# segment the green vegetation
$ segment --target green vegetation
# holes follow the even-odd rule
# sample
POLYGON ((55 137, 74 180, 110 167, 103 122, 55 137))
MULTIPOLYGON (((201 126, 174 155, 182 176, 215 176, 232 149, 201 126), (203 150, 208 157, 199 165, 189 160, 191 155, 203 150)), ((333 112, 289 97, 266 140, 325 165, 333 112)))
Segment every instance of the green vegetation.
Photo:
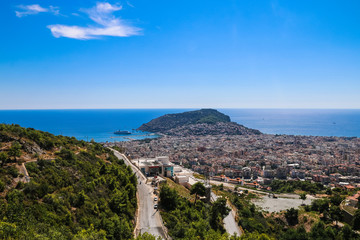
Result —
POLYGON ((190 192, 190 194, 195 194, 195 205, 196 203, 197 197, 200 196, 205 196, 205 194, 206 190, 204 185, 200 182, 198 182, 193 185, 192 186, 190 192))
POLYGON ((19 142, 15 141, 12 144, 11 148, 9 149, 8 154, 9 156, 14 158, 14 161, 16 161, 16 158, 21 156, 22 152, 21 151, 21 146, 19 142))
POLYGON ((0 158, 1 166, 5 166, 4 165, 7 161, 9 158, 7 153, 5 152, 0 152, 0 158))
MULTIPOLYGON (((226 206, 226 201, 224 198, 220 198, 211 205, 198 201, 194 204, 185 198, 179 195, 175 188, 168 187, 168 184, 162 184, 160 192, 160 206, 162 211, 161 213, 162 217, 166 224, 170 235, 174 239, 210 239, 229 239, 229 238, 223 227, 223 218, 229 213, 229 209, 226 206)), ((234 236, 232 239, 236 239, 234 236)))
POLYGON ((263 214, 251 201, 250 198, 245 195, 238 196, 232 193, 229 198, 232 203, 238 210, 239 221, 239 225, 247 232, 253 232, 255 231, 261 233, 270 233, 275 230, 272 225, 268 223, 263 214))
POLYGON ((294 225, 298 224, 298 210, 293 208, 291 208, 285 212, 285 217, 287 221, 290 226, 294 226, 294 225))
MULTIPOLYGON (((223 194, 229 197, 229 199, 238 210, 239 224, 246 233, 240 239, 268 239, 291 240, 304 240, 327 239, 332 240, 359 239, 360 237, 347 223, 342 228, 336 223, 341 220, 342 215, 336 201, 332 203, 330 199, 322 199, 314 200, 311 206, 305 206, 305 211, 301 208, 300 210, 294 209, 290 209, 281 213, 269 214, 260 210, 250 201, 251 197, 246 194, 239 195, 223 191, 223 194)), ((356 227, 360 221, 354 219, 354 230, 356 227)), ((335 195, 334 199, 338 199, 335 195)))
POLYGON ((305 193, 301 193, 300 196, 301 201, 302 199, 302 204, 304 204, 304 200, 305 201, 307 197, 305 193))
POLYGON ((176 183, 172 180, 170 178, 166 178, 167 182, 166 182, 169 187, 176 190, 176 191, 180 196, 185 198, 191 201, 195 200, 193 195, 191 195, 189 190, 185 187, 181 185, 176 183))
POLYGON ((182 126, 193 124, 202 123, 214 124, 218 122, 230 122, 230 117, 221 113, 214 109, 200 109, 202 110, 191 111, 175 114, 167 114, 158 118, 154 119, 147 123, 142 125, 138 130, 153 132, 163 132, 177 127, 182 126))
POLYGON ((135 239, 138 240, 162 240, 162 238, 160 237, 156 237, 146 232, 142 234, 139 234, 137 238, 135 239))
MULTIPOLYGON (((193 175, 195 178, 205 180, 205 176, 201 174, 195 173, 193 175)), ((190 168, 191 168, 191 167, 190 166, 190 168)))
POLYGON ((360 230, 360 210, 357 210, 354 215, 353 224, 353 228, 356 230, 360 230))
POLYGON ((225 230, 223 226, 223 220, 229 213, 231 209, 230 209, 226 206, 226 202, 227 202, 225 198, 218 198, 213 204, 211 208, 210 215, 210 224, 213 229, 217 230, 221 230, 221 232, 225 232, 225 230))
POLYGON ((113 146, 111 147, 121 153, 125 153, 125 149, 121 147, 117 146, 113 146))
POLYGON ((330 200, 331 204, 336 205, 334 206, 339 206, 342 201, 343 201, 343 197, 342 197, 338 194, 333 194, 335 195, 331 196, 330 200))
POLYGON ((175 210, 178 205, 180 198, 176 190, 171 188, 166 184, 161 187, 160 196, 160 204, 163 209, 169 211, 175 210))
POLYGON ((258 130, 250 129, 236 123, 230 121, 230 117, 219 112, 213 109, 203 109, 199 110, 175 114, 168 114, 152 120, 151 121, 140 126, 137 130, 176 136, 187 136, 194 135, 199 136, 212 135, 225 134, 230 135, 257 134, 257 135, 262 133, 258 130))
POLYGON ((324 186, 320 183, 313 183, 306 181, 290 181, 274 180, 270 185, 270 186, 274 192, 281 193, 291 193, 297 190, 299 190, 307 192, 313 194, 317 193, 323 190, 324 190, 324 186))
POLYGON ((132 239, 134 214, 137 206, 136 193, 136 187, 137 179, 129 167, 115 157, 111 151, 94 142, 88 143, 67 137, 57 136, 32 129, 26 129, 16 125, 8 125, 0 124, 0 140, 3 146, 1 156, 2 167, 0 171, 0 189, 3 193, 0 197, 0 239, 132 239), (19 176, 16 162, 20 160, 22 155, 39 157, 36 162, 27 163, 26 167, 32 180, 28 183, 24 181, 14 185, 14 177, 19 176), (43 160, 42 155, 52 156, 52 160, 43 160), (33 154, 34 148, 37 154, 33 154))

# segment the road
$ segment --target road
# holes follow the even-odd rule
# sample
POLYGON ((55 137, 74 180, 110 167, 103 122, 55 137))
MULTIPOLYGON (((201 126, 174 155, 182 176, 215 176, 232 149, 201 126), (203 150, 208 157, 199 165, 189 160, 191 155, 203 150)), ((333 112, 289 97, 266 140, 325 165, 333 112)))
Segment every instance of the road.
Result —
MULTIPOLYGON (((292 208, 297 208, 303 204, 310 205, 313 200, 317 198, 313 196, 308 194, 307 193, 305 201, 301 200, 299 194, 289 193, 277 193, 275 194, 277 198, 272 198, 268 197, 269 192, 265 192, 253 189, 246 188, 237 186, 239 190, 247 190, 251 192, 257 193, 262 195, 262 197, 258 199, 254 199, 253 202, 256 205, 262 208, 263 210, 271 212, 278 212, 292 208)), ((229 183, 211 180, 210 183, 217 185, 223 184, 223 186, 234 190, 236 185, 229 183)))
MULTIPOLYGON (((271 192, 266 192, 253 189, 246 188, 230 183, 222 182, 220 181, 210 180, 210 184, 216 185, 220 185, 223 184, 223 186, 232 189, 233 191, 236 186, 239 190, 247 190, 250 192, 252 192, 264 195, 267 195, 271 192)), ((298 194, 290 193, 276 193, 275 195, 278 197, 293 199, 300 199, 300 197, 298 194)), ((312 200, 317 198, 313 196, 308 194, 307 194, 307 199, 311 199, 312 200)))
MULTIPOLYGON (((229 214, 225 217, 223 221, 224 223, 224 227, 228 234, 233 235, 236 233, 237 236, 241 236, 242 234, 242 233, 235 219, 235 213, 234 211, 229 204, 227 204, 227 208, 228 206, 231 210, 229 214)), ((212 192, 211 193, 211 197, 213 201, 216 201, 217 197, 217 195, 212 192)))
MULTIPOLYGON (((26 183, 29 183, 30 181, 30 177, 26 168, 25 164, 31 163, 33 162, 37 162, 38 160, 37 158, 36 160, 32 160, 25 162, 22 163, 21 167, 19 167, 19 173, 23 174, 24 175, 24 179, 19 180, 22 181, 26 183)), ((46 161, 50 161, 55 159, 43 159, 46 161)))
POLYGON ((138 178, 138 186, 137 184, 138 194, 139 208, 137 221, 136 226, 136 234, 147 232, 155 236, 159 236, 166 239, 165 233, 164 232, 164 228, 159 211, 153 208, 155 203, 154 200, 155 195, 153 193, 153 189, 151 185, 146 183, 146 178, 140 170, 134 166, 124 154, 122 154, 115 150, 112 149, 116 157, 124 160, 125 164, 131 166, 132 170, 134 171, 138 178))
MULTIPOLYGON (((235 219, 236 219, 236 214, 235 212, 229 204, 227 202, 227 208, 228 206, 231 210, 229 214, 225 217, 223 221, 225 230, 226 230, 228 234, 232 235, 236 232, 237 236, 241 236, 242 234, 242 232, 239 227, 238 224, 235 219)), ((211 201, 216 201, 218 197, 217 196, 215 193, 211 192, 211 201)), ((204 180, 193 177, 194 180, 197 181, 201 182, 205 184, 204 180)), ((216 184, 211 181, 210 182, 212 184, 216 184)))
POLYGON ((240 187, 237 185, 233 185, 235 184, 220 181, 212 180, 210 180, 210 184, 217 185, 221 185, 221 184, 225 187, 229 188, 233 190, 235 187, 236 186, 237 186, 239 190, 248 190, 250 192, 255 192, 261 194, 267 195, 268 193, 257 190, 245 188, 244 187, 240 187))
MULTIPOLYGON (((19 172, 23 174, 24 176, 24 180, 22 180, 26 183, 29 183, 30 181, 30 177, 26 168, 25 163, 22 163, 21 168, 20 166, 19 172)), ((26 162, 26 163, 33 162, 35 161, 28 161, 30 162, 26 162)))

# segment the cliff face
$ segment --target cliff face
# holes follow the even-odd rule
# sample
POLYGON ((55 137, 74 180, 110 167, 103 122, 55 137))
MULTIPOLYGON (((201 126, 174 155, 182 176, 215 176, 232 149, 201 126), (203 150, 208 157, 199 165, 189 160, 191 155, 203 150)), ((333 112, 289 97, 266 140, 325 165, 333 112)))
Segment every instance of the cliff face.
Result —
POLYGON ((144 124, 138 128, 138 130, 156 133, 161 133, 169 135, 181 136, 198 135, 212 135, 223 134, 232 135, 255 134, 259 134, 261 133, 257 130, 250 129, 236 123, 230 121, 230 117, 213 109, 202 109, 200 110, 192 111, 176 114, 168 114, 152 120, 149 122, 144 124))

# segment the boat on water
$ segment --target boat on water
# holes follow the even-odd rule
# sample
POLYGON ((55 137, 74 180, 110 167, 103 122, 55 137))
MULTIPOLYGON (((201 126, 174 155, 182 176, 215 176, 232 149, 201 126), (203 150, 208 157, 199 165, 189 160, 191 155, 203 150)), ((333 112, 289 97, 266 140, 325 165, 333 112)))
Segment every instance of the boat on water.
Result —
POLYGON ((114 132, 114 134, 119 135, 129 135, 132 133, 129 131, 122 130, 118 130, 114 132))

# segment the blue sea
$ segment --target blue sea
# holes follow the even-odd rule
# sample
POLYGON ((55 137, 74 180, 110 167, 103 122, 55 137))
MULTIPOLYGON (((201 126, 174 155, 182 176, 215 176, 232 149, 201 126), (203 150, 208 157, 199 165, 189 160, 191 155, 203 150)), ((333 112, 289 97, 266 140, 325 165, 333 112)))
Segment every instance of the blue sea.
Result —
MULTIPOLYGON (((154 118, 170 113, 178 113, 194 109, 116 109, 112 110, 106 109, 103 110, 0 110, 0 123, 18 124, 24 127, 31 127, 36 129, 50 132, 56 135, 74 136, 78 139, 89 141, 92 139, 99 142, 113 141, 126 141, 132 139, 152 138, 157 136, 135 131, 135 129, 154 118), (127 136, 116 136, 113 132, 120 129, 130 131, 134 134, 127 136)), ((231 120, 247 127, 257 129, 264 133, 275 134, 307 135, 318 136, 335 136, 360 137, 360 110, 337 110, 319 109, 315 110, 299 109, 217 109, 221 112, 230 116, 231 120)))

